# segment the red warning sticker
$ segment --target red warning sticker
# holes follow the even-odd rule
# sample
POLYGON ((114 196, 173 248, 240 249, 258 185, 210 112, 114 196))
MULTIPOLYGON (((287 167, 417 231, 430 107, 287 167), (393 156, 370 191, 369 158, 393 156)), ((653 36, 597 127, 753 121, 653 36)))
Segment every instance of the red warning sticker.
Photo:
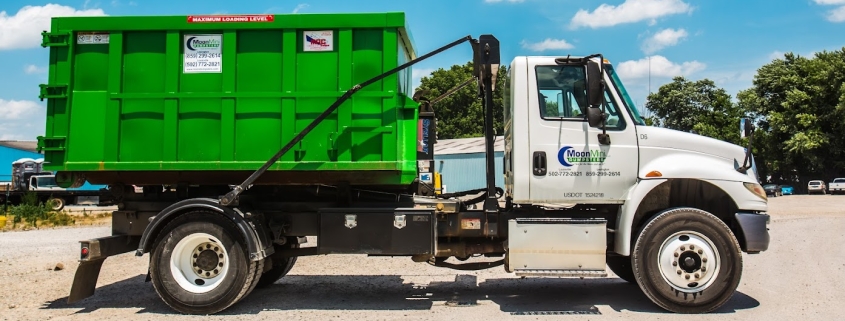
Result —
POLYGON ((187 23, 210 23, 233 22, 274 22, 274 15, 202 15, 200 16, 187 16, 187 23))

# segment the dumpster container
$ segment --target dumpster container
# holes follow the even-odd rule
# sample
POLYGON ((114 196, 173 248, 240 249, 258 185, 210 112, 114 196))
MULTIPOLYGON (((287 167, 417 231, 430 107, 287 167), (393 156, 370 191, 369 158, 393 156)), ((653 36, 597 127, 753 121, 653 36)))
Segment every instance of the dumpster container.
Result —
MULTIPOLYGON (((126 17, 53 17, 51 31, 43 33, 43 46, 50 49, 49 83, 42 85, 40 98, 47 100, 46 136, 39 137, 39 147, 45 154, 44 170, 58 171, 57 180, 65 187, 82 183, 141 185, 172 184, 237 184, 264 163, 348 89, 416 57, 403 13, 351 14, 241 15, 126 17)), ((320 184, 345 182, 352 185, 403 186, 412 183, 416 175, 416 152, 418 105, 411 98, 411 72, 410 67, 361 90, 306 136, 304 140, 271 167, 256 184, 320 184)))

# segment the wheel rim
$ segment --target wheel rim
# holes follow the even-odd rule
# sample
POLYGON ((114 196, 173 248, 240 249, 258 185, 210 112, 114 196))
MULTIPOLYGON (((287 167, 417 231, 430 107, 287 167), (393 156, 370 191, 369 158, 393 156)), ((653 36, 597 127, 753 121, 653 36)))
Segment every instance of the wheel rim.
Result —
POLYGON ((62 208, 63 206, 63 200, 59 199, 51 199, 51 203, 52 207, 50 207, 54 210, 58 210, 62 208))
POLYGON ((229 268, 229 260, 228 253, 217 238, 205 233, 194 233, 180 240, 174 248, 170 260, 170 268, 172 276, 180 287, 189 292, 196 293, 205 293, 214 289, 222 283, 229 268))
POLYGON ((658 254, 658 265, 663 279, 675 290, 686 293, 697 293, 709 287, 717 278, 720 267, 719 253, 714 244, 709 238, 697 232, 689 231, 682 231, 673 234, 664 241, 658 254))

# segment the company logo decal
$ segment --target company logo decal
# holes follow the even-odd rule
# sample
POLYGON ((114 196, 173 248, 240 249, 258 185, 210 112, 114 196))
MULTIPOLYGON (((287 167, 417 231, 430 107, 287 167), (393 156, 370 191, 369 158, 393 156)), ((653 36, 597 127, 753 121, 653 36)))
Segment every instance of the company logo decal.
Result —
POLYGON ((303 51, 333 51, 333 31, 329 30, 325 31, 307 31, 303 32, 303 51))
POLYGON ((192 51, 203 50, 216 49, 221 47, 221 41, 213 38, 199 39, 196 37, 189 37, 186 42, 186 48, 192 51))
POLYGON ((607 153, 601 150, 577 151, 572 146, 565 146, 559 150, 558 156, 558 160, 560 164, 566 167, 570 167, 574 165, 591 164, 600 164, 604 162, 607 157, 607 153))

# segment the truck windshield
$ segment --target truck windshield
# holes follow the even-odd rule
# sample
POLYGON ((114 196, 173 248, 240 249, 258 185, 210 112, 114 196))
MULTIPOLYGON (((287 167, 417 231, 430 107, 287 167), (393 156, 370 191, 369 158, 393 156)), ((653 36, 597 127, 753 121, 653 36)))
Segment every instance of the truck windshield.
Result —
POLYGON ((38 177, 37 180, 37 186, 43 188, 53 187, 57 187, 56 180, 55 182, 55 177, 51 176, 47 177, 38 177))
POLYGON ((636 107, 630 97, 625 88, 611 64, 605 64, 604 69, 607 73, 611 80, 615 88, 618 92, 623 101, 624 106, 631 116, 636 124, 644 126, 646 125, 644 121, 638 112, 636 107))

